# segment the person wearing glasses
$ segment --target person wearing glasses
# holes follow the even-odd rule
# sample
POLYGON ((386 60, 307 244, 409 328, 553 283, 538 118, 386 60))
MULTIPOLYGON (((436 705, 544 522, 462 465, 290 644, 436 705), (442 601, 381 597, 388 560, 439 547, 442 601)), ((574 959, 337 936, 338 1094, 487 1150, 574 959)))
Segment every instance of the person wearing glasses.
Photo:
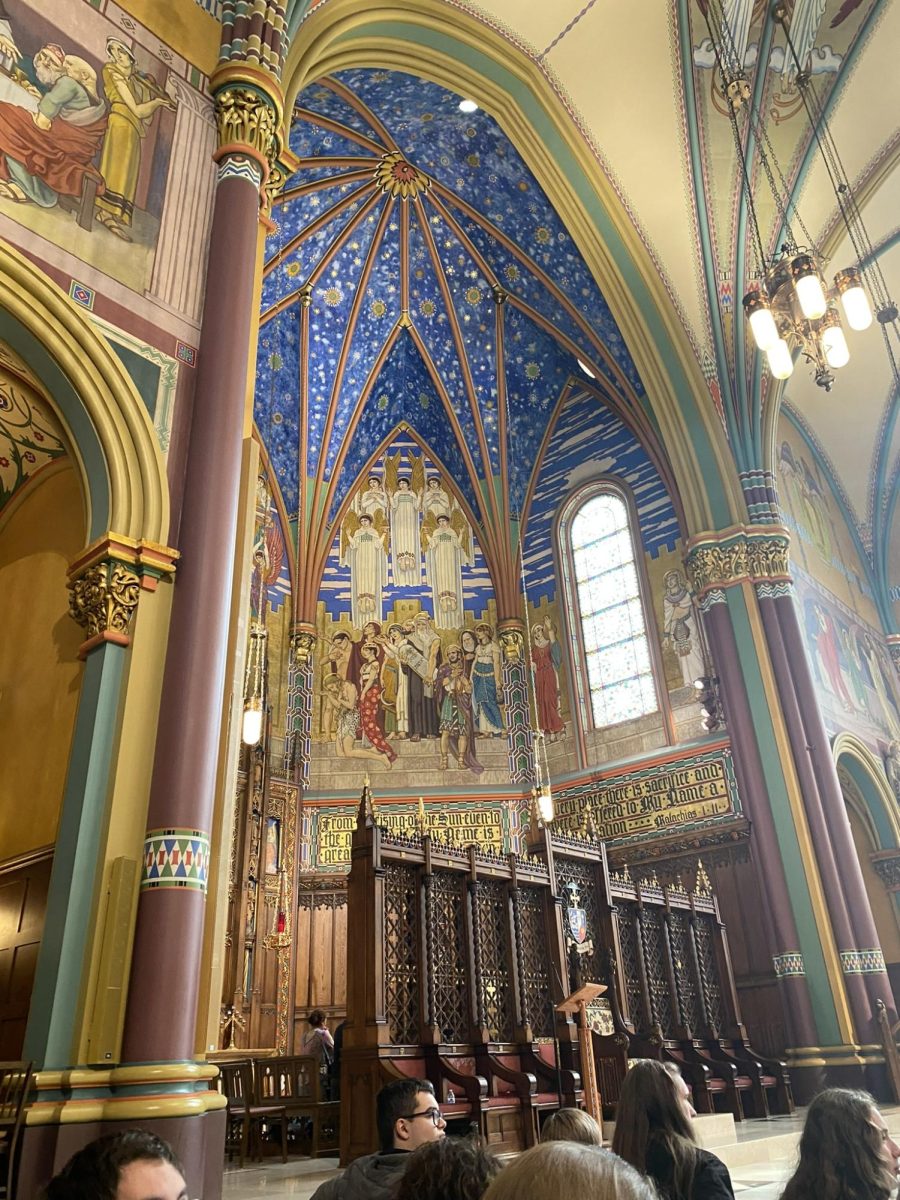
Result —
POLYGON ((378 1153, 357 1159, 340 1176, 326 1181, 314 1192, 311 1200, 390 1200, 411 1158, 411 1152, 425 1144, 445 1137, 445 1122, 430 1082, 419 1079, 394 1080, 381 1089, 376 1098, 376 1119, 381 1149, 378 1153))

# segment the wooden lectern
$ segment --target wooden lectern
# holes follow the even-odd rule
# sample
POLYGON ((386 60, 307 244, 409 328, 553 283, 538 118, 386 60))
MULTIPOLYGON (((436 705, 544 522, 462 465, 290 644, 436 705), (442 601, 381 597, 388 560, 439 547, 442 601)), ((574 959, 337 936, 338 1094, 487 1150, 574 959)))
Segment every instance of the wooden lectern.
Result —
POLYGON ((587 1009, 589 1003, 607 991, 607 986, 589 982, 571 994, 561 1003, 556 1006, 556 1010, 568 1014, 578 1014, 576 1019, 579 1031, 579 1042, 582 1073, 582 1083, 588 1113, 596 1119, 598 1123, 602 1123, 602 1106, 597 1084, 592 1038, 587 1009))

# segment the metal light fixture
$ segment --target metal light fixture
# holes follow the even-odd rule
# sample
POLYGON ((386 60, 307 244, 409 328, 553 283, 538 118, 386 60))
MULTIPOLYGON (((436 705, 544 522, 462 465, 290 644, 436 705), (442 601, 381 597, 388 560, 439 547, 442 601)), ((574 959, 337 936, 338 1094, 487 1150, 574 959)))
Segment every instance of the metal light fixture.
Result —
POLYGON ((259 744, 262 734, 267 668, 267 629, 259 622, 253 622, 250 631, 244 682, 244 708, 242 722, 242 742, 248 746, 255 746, 259 744))
POLYGON ((762 116, 751 104, 751 90, 744 69, 743 54, 735 45, 723 0, 710 0, 704 10, 717 64, 738 159, 756 265, 756 281, 742 301, 756 346, 766 354, 770 372, 777 379, 787 379, 793 371, 793 348, 812 365, 816 383, 829 392, 834 382, 833 372, 848 363, 850 355, 837 303, 838 299, 849 329, 863 332, 872 322, 872 309, 863 277, 873 298, 895 376, 900 381, 895 355, 888 339, 888 326, 900 337, 897 307, 890 298, 850 184, 846 176, 823 109, 811 85, 811 74, 800 60, 790 35, 788 6, 776 3, 771 16, 780 24, 786 39, 785 55, 794 62, 798 90, 836 198, 843 226, 859 264, 838 271, 830 288, 825 282, 823 257, 803 223, 775 155, 762 116), (771 192, 784 240, 773 257, 765 253, 738 115, 746 106, 750 135, 754 138, 760 170, 771 192), (794 223, 803 232, 804 246, 794 233, 794 223))

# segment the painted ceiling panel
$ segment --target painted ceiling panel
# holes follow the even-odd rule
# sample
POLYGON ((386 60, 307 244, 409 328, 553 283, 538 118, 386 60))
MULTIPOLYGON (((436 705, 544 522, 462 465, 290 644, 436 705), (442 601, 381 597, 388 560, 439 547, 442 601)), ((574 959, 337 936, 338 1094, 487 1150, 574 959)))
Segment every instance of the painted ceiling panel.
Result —
POLYGON ((428 248, 429 242, 423 235, 417 212, 411 210, 409 221, 410 271, 410 315, 436 369, 466 444, 473 458, 480 477, 485 478, 488 472, 481 453, 477 417, 473 410, 461 363, 457 353, 453 335, 454 309, 453 316, 448 310, 435 276, 428 248))
POLYGON ((254 418, 259 433, 271 461, 273 473, 280 489, 285 507, 292 517, 296 512, 298 503, 298 483, 299 307, 294 305, 277 315, 262 328, 258 345, 254 418))
POLYGON ((595 5, 547 57, 547 63, 561 81, 640 234, 662 268, 697 345, 704 345, 709 339, 694 220, 690 168, 687 150, 674 21, 655 0, 634 0, 629 4, 595 5))
POLYGON ((377 383, 369 396, 342 467, 335 495, 329 514, 329 521, 333 521, 340 503, 366 468, 369 459, 395 428, 404 423, 416 432, 445 466, 475 514, 480 519, 479 503, 457 440, 446 418, 441 401, 425 364, 409 332, 401 330, 378 375, 377 383))
POLYGON ((491 0, 491 3, 465 6, 489 14, 492 21, 510 32, 512 37, 528 43, 537 53, 541 53, 577 16, 584 7, 584 0, 557 0, 553 3, 524 3, 520 0, 491 0))
POLYGON ((355 138, 349 128, 342 135, 329 125, 320 125, 306 117, 295 118, 289 137, 290 149, 301 158, 305 159, 317 156, 334 157, 349 160, 367 160, 378 156, 377 145, 370 144, 372 140, 370 136, 361 133, 355 138))
MULTIPOLYGON (((309 112, 319 115, 346 128, 373 142, 381 144, 381 136, 368 114, 359 111, 358 107, 325 80, 306 89, 298 99, 298 106, 309 112)), ((388 72, 376 71, 368 73, 379 77, 382 83, 388 80, 388 72)))

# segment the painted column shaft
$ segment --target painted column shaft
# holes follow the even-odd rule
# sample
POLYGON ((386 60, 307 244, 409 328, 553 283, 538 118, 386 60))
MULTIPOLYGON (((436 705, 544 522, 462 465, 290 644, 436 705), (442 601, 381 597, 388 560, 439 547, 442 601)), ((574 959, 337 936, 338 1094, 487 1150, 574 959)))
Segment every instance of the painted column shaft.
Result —
MULTIPOLYGON (((257 246, 259 196, 250 171, 243 177, 224 174, 225 160, 216 193, 181 527, 178 542, 181 559, 175 588, 148 817, 148 830, 187 829, 210 835, 222 720, 226 661, 257 246)), ((206 890, 169 887, 141 889, 123 1046, 124 1062, 188 1059, 193 1053, 206 890)))
MULTIPOLYGON (((839 952, 854 951, 857 947, 844 898, 844 891, 823 809, 817 780, 811 760, 813 749, 808 743, 795 682, 794 656, 789 657, 782 637, 774 599, 762 597, 758 602, 784 718, 823 887, 825 902, 839 952)), ((865 986, 860 975, 845 975, 845 985, 858 1036, 862 1036, 871 1021, 870 1008, 865 986)))
MULTIPOLYGON (((796 693, 812 765, 817 781, 826 825, 833 849, 841 888, 854 934, 854 946, 858 951, 881 948, 831 748, 814 685, 793 597, 785 596, 773 600, 785 651, 791 664, 791 677, 796 693)), ((879 1036, 874 1020, 874 1003, 879 998, 885 1003, 892 1020, 896 1020, 894 1000, 887 973, 883 968, 863 975, 871 1004, 868 1025, 859 1027, 860 1036, 878 1040, 879 1036)))
MULTIPOLYGON (((728 729, 734 752, 735 771, 741 796, 751 821, 757 853, 750 855, 758 871, 765 870, 759 881, 772 957, 796 954, 800 951, 800 942, 794 919, 775 827, 768 805, 767 791, 748 700, 739 665, 739 657, 727 605, 719 602, 705 611, 705 627, 718 673, 728 729)), ((779 977, 788 1029, 795 1045, 809 1046, 818 1044, 816 1025, 806 979, 804 975, 784 974, 779 977)))

